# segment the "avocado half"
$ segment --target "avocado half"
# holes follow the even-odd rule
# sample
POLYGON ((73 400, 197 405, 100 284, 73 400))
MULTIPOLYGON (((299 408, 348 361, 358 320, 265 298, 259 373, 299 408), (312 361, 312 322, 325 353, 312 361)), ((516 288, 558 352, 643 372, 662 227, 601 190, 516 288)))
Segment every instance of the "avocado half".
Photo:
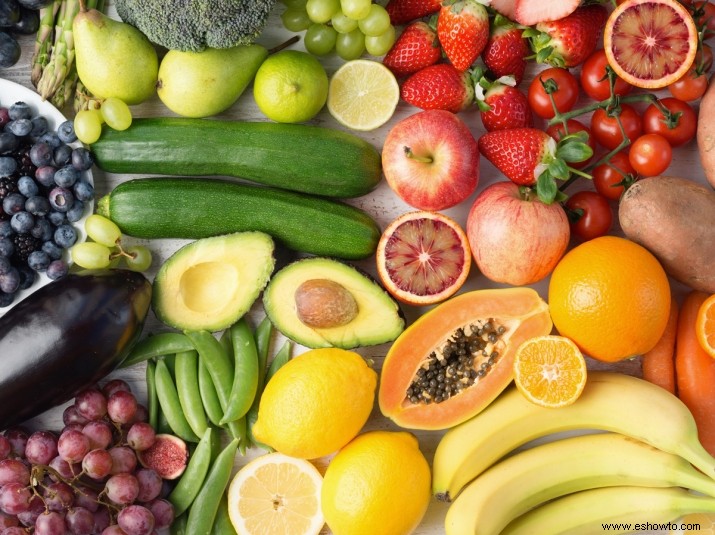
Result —
POLYGON ((274 242, 270 235, 260 232, 240 232, 200 239, 183 246, 164 262, 154 279, 152 307, 159 320, 174 328, 194 331, 198 330, 219 331, 232 325, 249 310, 265 287, 275 267, 274 242))
MULTIPOLYGON (((335 347, 345 349, 374 345, 394 341, 405 328, 405 320, 399 305, 376 281, 355 267, 341 261, 320 257, 312 257, 295 261, 278 271, 269 282, 263 294, 263 303, 266 314, 280 332, 297 343, 309 348, 335 347), (325 286, 339 285, 353 298, 356 309, 350 320, 340 325, 327 327, 318 327, 306 324, 300 317, 297 297, 299 289, 316 281, 329 281, 325 286)), ((325 309, 331 309, 332 303, 324 302, 325 309)))

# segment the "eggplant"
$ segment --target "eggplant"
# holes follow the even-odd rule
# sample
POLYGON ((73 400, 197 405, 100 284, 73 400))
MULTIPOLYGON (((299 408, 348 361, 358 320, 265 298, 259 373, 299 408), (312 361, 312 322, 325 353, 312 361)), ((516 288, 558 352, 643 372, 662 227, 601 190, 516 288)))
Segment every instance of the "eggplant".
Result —
POLYGON ((68 401, 84 388, 92 386, 120 365, 140 336, 151 302, 151 284, 141 273, 118 269, 78 274, 70 274, 39 289, 21 301, 0 320, 0 429, 11 427, 68 401))

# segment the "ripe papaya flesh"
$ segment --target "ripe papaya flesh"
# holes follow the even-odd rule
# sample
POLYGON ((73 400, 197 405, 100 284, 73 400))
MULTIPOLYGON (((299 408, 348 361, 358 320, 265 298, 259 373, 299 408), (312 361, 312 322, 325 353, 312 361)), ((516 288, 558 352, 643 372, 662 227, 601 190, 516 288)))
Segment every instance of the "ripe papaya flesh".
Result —
POLYGON ((553 327, 547 303, 531 288, 515 287, 472 291, 449 299, 420 317, 397 338, 390 348, 382 366, 378 399, 381 412, 401 427, 411 429, 438 430, 452 427, 472 417, 488 406, 512 382, 514 353, 520 344, 531 337, 549 334, 553 327))

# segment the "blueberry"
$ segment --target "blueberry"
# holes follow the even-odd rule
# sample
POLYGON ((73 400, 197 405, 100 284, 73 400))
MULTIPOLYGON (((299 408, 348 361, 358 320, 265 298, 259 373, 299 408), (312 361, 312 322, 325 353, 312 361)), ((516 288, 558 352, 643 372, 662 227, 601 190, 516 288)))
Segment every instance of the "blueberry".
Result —
POLYGON ((64 144, 54 149, 54 162, 55 166, 60 167, 71 163, 71 157, 73 148, 68 145, 64 144))
POLYGON ((62 260, 53 260, 48 266, 46 270, 46 276, 52 280, 56 280, 65 276, 68 274, 69 268, 66 262, 62 260))
POLYGON ((26 200, 24 196, 18 193, 10 193, 3 200, 3 205, 2 203, 3 211, 8 215, 12 215, 23 210, 25 206, 25 202, 26 200))
POLYGON ((0 273, 0 291, 7 293, 15 293, 19 289, 20 283, 20 275, 18 271, 15 267, 11 267, 8 271, 4 273, 0 273))
POLYGON ((38 137, 47 133, 48 129, 48 124, 46 118, 38 116, 31 119, 32 125, 32 129, 30 135, 34 137, 38 137))
POLYGON ((81 179, 74 184, 73 190, 75 198, 85 202, 91 200, 94 195, 94 190, 93 185, 86 180, 81 179))
POLYGON ((11 257, 14 252, 15 248, 14 243, 10 238, 6 237, 2 237, 0 240, 0 257, 4 257, 8 258, 11 257))
POLYGON ((28 257, 27 263, 30 268, 38 272, 45 271, 48 267, 51 261, 50 257, 44 251, 40 250, 38 251, 33 251, 28 257))
POLYGON ((43 218, 39 218, 35 220, 35 224, 30 231, 31 235, 43 241, 51 240, 54 233, 54 227, 47 219, 43 218))
POLYGON ((34 283, 36 279, 36 272, 32 269, 26 264, 23 264, 17 267, 20 277, 20 284, 19 289, 24 290, 30 288, 34 283))
POLYGON ((57 185, 63 188, 71 188, 75 183, 79 179, 80 173, 73 165, 67 165, 59 169, 58 169, 54 176, 54 180, 57 185))
POLYGON ((4 154, 11 153, 17 150, 19 143, 18 137, 10 132, 0 132, 0 154, 4 154))
POLYGON ((28 233, 32 230, 35 225, 35 219, 33 215, 26 211, 20 211, 12 215, 11 221, 11 225, 14 231, 19 234, 24 234, 28 233))
POLYGON ((29 153, 30 159, 33 165, 40 167, 51 164, 53 161, 53 150, 46 142, 38 142, 33 144, 29 153))
POLYGON ((28 120, 32 118, 32 111, 30 107, 26 102, 22 101, 18 101, 11 105, 8 109, 9 116, 12 121, 26 119, 28 120))
POLYGON ((12 175, 17 169, 17 162, 14 157, 6 156, 2 156, 0 159, 0 177, 8 177, 12 175))
POLYGON ((8 293, 2 292, 0 290, 0 308, 4 308, 10 305, 14 301, 15 295, 15 294, 8 293))
POLYGON ((50 212, 51 208, 49 200, 45 197, 40 195, 36 195, 27 199, 24 205, 25 210, 34 216, 42 217, 48 215, 50 212))
POLYGON ((84 171, 89 170, 92 166, 94 162, 94 158, 89 150, 83 147, 78 147, 73 150, 72 155, 72 165, 79 171, 84 171))
POLYGON ((6 125, 5 129, 10 132, 19 137, 25 137, 29 135, 32 130, 32 123, 30 119, 18 119, 12 121, 6 125))
POLYGON ((26 197, 31 197, 38 194, 39 190, 37 183, 29 176, 23 176, 18 179, 18 188, 20 193, 26 197))
POLYGON ((11 227, 10 222, 9 220, 2 220, 4 221, 0 221, 0 237, 4 238, 13 236, 15 234, 11 227))
POLYGON ((10 261, 7 257, 3 256, 0 256, 0 275, 9 272, 12 267, 13 267, 10 261))
POLYGON ((62 258, 63 250, 53 241, 48 240, 43 243, 41 248, 52 260, 56 260, 62 258))
POLYGON ((55 132, 47 132, 38 138, 38 140, 46 143, 53 149, 55 149, 61 145, 62 143, 58 136, 55 132))
POLYGON ((57 186, 51 190, 48 197, 50 205, 54 210, 61 212, 66 212, 71 208, 74 203, 74 194, 68 189, 57 186))
POLYGON ((0 68, 6 68, 11 67, 19 61, 21 54, 21 49, 17 40, 7 33, 3 31, 0 31, 0 68))
POLYGON ((50 165, 39 167, 35 172, 35 179, 42 185, 46 187, 53 187, 55 184, 54 180, 54 176, 56 172, 56 168, 50 165))
POLYGON ((71 143, 77 140, 77 137, 75 132, 74 127, 73 121, 67 120, 58 126, 57 133, 59 139, 65 143, 71 143))
POLYGON ((77 233, 75 229, 72 225, 68 224, 63 224, 58 227, 55 232, 54 236, 54 240, 57 245, 63 248, 67 249, 71 247, 76 242, 77 238, 77 233))
POLYGON ((50 223, 57 227, 58 227, 68 222, 67 221, 66 214, 61 212, 50 211, 47 217, 50 223))
POLYGON ((68 221, 73 223, 80 220, 84 214, 84 204, 81 200, 75 199, 74 203, 71 209, 67 211, 66 216, 68 221))

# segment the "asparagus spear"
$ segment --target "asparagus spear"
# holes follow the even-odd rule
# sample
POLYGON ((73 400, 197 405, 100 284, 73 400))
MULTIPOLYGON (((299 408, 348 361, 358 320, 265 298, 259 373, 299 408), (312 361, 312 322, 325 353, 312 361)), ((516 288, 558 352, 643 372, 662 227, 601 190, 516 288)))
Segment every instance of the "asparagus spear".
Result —
POLYGON ((31 81, 36 88, 43 71, 49 61, 52 50, 52 44, 54 37, 55 20, 63 4, 63 0, 55 0, 40 10, 40 25, 36 35, 34 50, 31 65, 32 63, 31 81))
POLYGON ((37 87, 40 96, 44 99, 51 98, 63 82, 74 59, 74 49, 72 29, 74 18, 79 11, 79 0, 64 0, 64 13, 61 19, 57 19, 55 40, 50 61, 45 67, 37 87))

